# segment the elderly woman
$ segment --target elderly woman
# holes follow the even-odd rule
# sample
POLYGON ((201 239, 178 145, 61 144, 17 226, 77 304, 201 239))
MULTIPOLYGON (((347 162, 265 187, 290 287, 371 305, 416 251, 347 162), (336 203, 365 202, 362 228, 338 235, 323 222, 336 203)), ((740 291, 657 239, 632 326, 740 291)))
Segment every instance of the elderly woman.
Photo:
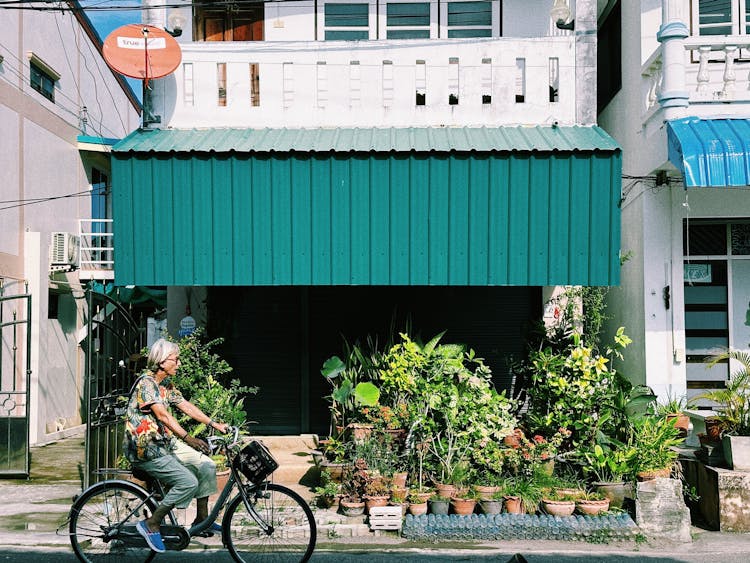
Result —
MULTIPOLYGON (((151 516, 137 524, 138 531, 146 540, 150 548, 157 552, 165 551, 159 528, 163 519, 173 507, 186 508, 193 498, 197 498, 197 523, 208 517, 208 496, 216 491, 215 463, 206 455, 210 452, 206 442, 190 435, 170 412, 170 407, 175 407, 195 420, 222 432, 228 431, 225 424, 216 422, 183 397, 179 390, 175 388, 171 380, 180 365, 178 344, 160 338, 153 344, 148 355, 146 371, 137 379, 132 388, 126 415, 126 424, 123 448, 125 455, 134 468, 140 469, 168 486, 169 490, 151 516)), ((222 528, 214 522, 209 530, 218 531, 222 528)))

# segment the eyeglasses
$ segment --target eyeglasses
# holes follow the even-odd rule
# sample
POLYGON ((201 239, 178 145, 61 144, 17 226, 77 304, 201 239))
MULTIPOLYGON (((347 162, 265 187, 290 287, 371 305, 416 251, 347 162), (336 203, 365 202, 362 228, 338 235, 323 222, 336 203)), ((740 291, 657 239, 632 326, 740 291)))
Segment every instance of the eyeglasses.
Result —
POLYGON ((164 360, 165 362, 170 360, 176 363, 180 363, 180 358, 178 357, 169 357, 165 360, 164 360))

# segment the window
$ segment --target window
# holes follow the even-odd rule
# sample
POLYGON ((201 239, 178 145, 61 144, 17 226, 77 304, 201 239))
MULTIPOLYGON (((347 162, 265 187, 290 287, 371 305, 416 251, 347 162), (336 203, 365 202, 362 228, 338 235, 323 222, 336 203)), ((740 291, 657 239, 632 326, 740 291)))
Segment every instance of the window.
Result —
POLYGON ((399 3, 389 2, 386 6, 386 39, 421 39, 430 37, 430 2, 410 3, 399 3))
POLYGON ((365 40, 369 39, 369 3, 325 3, 324 11, 325 40, 365 40))
POLYGON ((492 2, 482 1, 469 1, 467 2, 449 2, 447 8, 447 16, 448 38, 467 38, 492 37, 492 2))
POLYGON ((207 41, 262 41, 264 36, 264 5, 260 3, 253 5, 243 4, 242 8, 232 2, 223 7, 210 6, 200 7, 201 3, 210 4, 206 2, 198 2, 196 8, 196 24, 198 40, 207 41))
POLYGON ((55 71, 48 65, 32 52, 28 52, 28 56, 30 64, 30 85, 35 90, 51 101, 55 102, 55 87, 57 82, 60 78, 60 74, 55 71))
POLYGON ((699 35, 739 35, 750 34, 750 0, 692 0, 692 21, 697 23, 697 31, 694 27, 693 33, 699 35))

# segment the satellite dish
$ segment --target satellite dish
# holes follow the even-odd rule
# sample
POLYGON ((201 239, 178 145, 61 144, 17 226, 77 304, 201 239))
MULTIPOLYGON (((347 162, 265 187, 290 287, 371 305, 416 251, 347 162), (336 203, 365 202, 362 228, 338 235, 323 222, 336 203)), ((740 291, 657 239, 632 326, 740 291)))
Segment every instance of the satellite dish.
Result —
POLYGON ((178 43, 170 34, 163 30, 154 26, 138 24, 129 24, 118 28, 109 34, 103 43, 103 55, 108 65, 117 72, 132 78, 146 80, 162 77, 172 73, 179 65, 181 61, 181 51, 178 43))

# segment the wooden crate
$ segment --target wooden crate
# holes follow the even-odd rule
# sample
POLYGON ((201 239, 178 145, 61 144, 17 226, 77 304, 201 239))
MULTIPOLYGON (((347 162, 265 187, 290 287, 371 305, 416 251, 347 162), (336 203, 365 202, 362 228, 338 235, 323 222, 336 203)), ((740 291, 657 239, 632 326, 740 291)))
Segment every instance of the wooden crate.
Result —
POLYGON ((383 507, 374 507, 369 510, 369 524, 371 530, 400 530, 402 526, 403 514, 401 506, 387 506, 383 507))

